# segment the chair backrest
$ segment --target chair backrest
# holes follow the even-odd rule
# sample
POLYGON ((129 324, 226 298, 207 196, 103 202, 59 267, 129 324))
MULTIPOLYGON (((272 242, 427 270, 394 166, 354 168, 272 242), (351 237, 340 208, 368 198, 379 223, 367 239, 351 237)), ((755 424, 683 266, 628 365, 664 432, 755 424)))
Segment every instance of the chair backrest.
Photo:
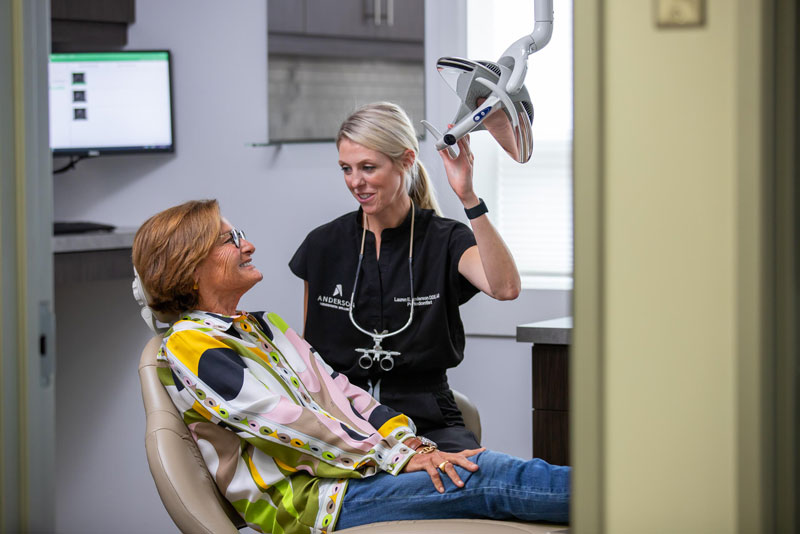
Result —
POLYGON ((481 441, 481 427, 480 416, 476 406, 463 394, 455 390, 452 390, 456 403, 462 414, 466 428, 474 433, 479 444, 481 441))
POLYGON ((146 416, 146 432, 145 441, 148 464, 159 494, 164 505, 172 519, 183 533, 232 534, 247 525, 232 506, 220 493, 206 466, 201 454, 182 419, 157 375, 156 358, 162 337, 158 334, 146 345, 140 360, 139 373, 146 416))
POLYGON ((134 278, 132 282, 132 292, 135 299, 141 308, 140 313, 142 318, 151 330, 157 334, 163 334, 169 329, 170 325, 176 321, 178 317, 177 314, 156 311, 150 307, 150 303, 151 299, 143 284, 136 268, 134 266, 134 278))

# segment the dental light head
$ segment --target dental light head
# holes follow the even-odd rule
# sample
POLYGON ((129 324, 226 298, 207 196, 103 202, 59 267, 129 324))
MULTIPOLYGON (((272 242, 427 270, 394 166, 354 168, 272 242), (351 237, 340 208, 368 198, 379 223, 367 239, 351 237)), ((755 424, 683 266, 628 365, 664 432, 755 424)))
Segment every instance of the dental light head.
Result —
POLYGON ((527 71, 527 60, 529 55, 542 49, 551 39, 553 23, 553 0, 534 0, 535 23, 533 32, 519 39, 506 49, 497 62, 479 61, 453 57, 442 57, 437 63, 437 70, 446 82, 457 94, 461 103, 450 128, 443 134, 427 121, 421 121, 427 130, 435 137, 437 150, 447 149, 453 158, 456 154, 452 147, 463 136, 473 131, 487 130, 514 160, 524 164, 530 159, 533 145, 531 125, 533 120, 533 108, 524 81, 527 71))

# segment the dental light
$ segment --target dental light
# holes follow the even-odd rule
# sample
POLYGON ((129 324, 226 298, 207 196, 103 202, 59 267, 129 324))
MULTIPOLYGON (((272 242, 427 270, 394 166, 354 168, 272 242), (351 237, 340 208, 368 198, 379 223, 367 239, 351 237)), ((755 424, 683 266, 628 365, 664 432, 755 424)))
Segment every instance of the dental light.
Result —
POLYGON ((524 81, 527 71, 527 60, 529 55, 542 49, 551 39, 553 24, 553 0, 535 0, 534 7, 535 25, 532 33, 517 40, 506 49, 497 62, 477 61, 454 57, 441 57, 437 63, 437 70, 446 82, 457 94, 461 103, 450 128, 443 134, 427 121, 423 120, 421 124, 435 137, 437 150, 447 149, 452 158, 457 156, 453 147, 460 138, 472 131, 488 130, 510 157, 521 163, 527 162, 531 156, 533 144, 531 126, 533 119, 533 108, 524 81))

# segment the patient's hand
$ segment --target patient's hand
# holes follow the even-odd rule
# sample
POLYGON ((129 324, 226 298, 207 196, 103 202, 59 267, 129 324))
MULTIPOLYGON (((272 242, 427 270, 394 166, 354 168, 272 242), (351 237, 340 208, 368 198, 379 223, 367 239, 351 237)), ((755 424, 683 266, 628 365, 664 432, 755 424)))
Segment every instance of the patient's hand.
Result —
POLYGON ((417 454, 412 457, 403 469, 403 472, 427 471, 435 487, 440 493, 444 493, 445 489, 440 476, 440 472, 438 466, 446 462, 443 472, 448 475, 455 485, 462 488, 464 484, 453 465, 458 465, 472 472, 478 471, 479 466, 467 459, 485 450, 483 447, 478 449, 470 449, 455 453, 449 453, 437 450, 428 454, 417 454))

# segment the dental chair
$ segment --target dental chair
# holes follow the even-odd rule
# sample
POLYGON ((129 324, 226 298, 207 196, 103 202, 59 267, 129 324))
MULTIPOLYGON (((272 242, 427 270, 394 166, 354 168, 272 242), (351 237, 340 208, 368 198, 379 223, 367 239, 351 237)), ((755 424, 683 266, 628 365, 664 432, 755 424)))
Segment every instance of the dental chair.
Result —
MULTIPOLYGON (((145 445, 148 464, 162 502, 177 527, 185 534, 235 534, 248 525, 218 489, 191 434, 158 377, 156 361, 164 329, 176 318, 163 316, 152 311, 147 304, 148 297, 139 283, 138 274, 133 285, 134 295, 142 308, 142 318, 156 334, 145 346, 140 359, 139 374, 146 417, 145 445)), ((449 519, 445 520, 399 521, 377 523, 336 531, 344 533, 398 534, 509 534, 567 532, 564 526, 470 519, 449 519)), ((454 397, 463 415, 466 427, 474 433, 479 442, 481 438, 480 418, 477 409, 464 395, 454 391, 454 397)))
MULTIPOLYGON (((139 369, 143 401, 146 414, 146 430, 145 441, 147 460, 160 497, 171 518, 181 531, 188 534, 235 534, 246 525, 244 521, 219 491, 205 464, 197 446, 157 375, 156 358, 162 338, 158 335, 151 339, 142 352, 139 369)), ((446 520, 400 521, 378 523, 335 531, 344 533, 397 534, 509 534, 567 532, 563 526, 471 519, 450 519, 446 520)), ((475 433, 479 441, 481 436, 480 418, 477 409, 464 395, 454 391, 454 396, 464 416, 466 426, 475 433)))

